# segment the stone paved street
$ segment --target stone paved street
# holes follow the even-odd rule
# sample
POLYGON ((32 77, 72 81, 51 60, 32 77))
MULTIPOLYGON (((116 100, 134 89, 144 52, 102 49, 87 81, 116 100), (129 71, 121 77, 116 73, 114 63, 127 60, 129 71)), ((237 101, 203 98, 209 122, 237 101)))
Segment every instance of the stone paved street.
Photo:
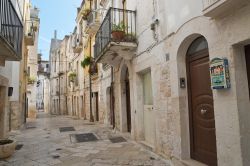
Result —
POLYGON ((49 117, 44 114, 40 114, 38 120, 29 121, 23 130, 12 133, 11 136, 17 140, 19 145, 20 144, 24 145, 21 149, 16 151, 14 155, 10 158, 0 161, 0 165, 21 166, 44 166, 48 165, 65 166, 108 166, 112 165, 117 166, 123 166, 127 165, 138 166, 169 166, 168 162, 156 155, 144 149, 142 145, 136 143, 128 138, 128 136, 116 133, 108 128, 98 124, 89 123, 89 122, 81 120, 76 120, 69 117, 49 117), (78 143, 76 143, 76 139, 71 135, 76 134, 80 134, 82 133, 93 133, 98 139, 97 141, 78 143), (126 138, 127 142, 113 143, 108 138, 119 136, 126 138), (76 131, 62 132, 58 131, 60 127, 74 127, 76 131))

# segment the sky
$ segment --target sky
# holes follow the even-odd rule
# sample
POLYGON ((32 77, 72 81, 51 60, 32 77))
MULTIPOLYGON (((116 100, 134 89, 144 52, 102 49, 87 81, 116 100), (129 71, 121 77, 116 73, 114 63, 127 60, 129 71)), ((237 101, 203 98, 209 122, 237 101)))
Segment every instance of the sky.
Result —
POLYGON ((74 27, 76 24, 75 22, 77 9, 80 5, 82 0, 30 0, 32 1, 32 5, 35 6, 40 9, 40 28, 39 41, 39 45, 38 52, 43 54, 42 55, 42 59, 47 60, 49 59, 50 39, 53 38, 54 34, 54 30, 57 30, 57 37, 62 40, 64 36, 69 34, 73 31, 74 27))

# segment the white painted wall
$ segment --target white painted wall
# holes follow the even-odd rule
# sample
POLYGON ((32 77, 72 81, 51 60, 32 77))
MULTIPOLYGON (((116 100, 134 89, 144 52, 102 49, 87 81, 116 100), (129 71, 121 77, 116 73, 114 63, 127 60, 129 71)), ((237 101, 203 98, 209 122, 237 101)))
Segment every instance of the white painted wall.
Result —
POLYGON ((5 65, 4 67, 0 67, 0 74, 9 79, 9 87, 13 87, 13 94, 9 99, 9 101, 19 101, 19 84, 20 86, 19 78, 20 66, 20 62, 16 62, 6 61, 5 65))

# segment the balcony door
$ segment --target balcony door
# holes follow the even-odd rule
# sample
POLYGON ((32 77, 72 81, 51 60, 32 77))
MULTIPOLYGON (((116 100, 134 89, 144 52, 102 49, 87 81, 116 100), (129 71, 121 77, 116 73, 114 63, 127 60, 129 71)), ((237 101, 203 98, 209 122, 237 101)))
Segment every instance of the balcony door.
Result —
POLYGON ((247 70, 248 82, 249 96, 250 99, 250 45, 247 45, 245 48, 245 54, 246 64, 247 70))

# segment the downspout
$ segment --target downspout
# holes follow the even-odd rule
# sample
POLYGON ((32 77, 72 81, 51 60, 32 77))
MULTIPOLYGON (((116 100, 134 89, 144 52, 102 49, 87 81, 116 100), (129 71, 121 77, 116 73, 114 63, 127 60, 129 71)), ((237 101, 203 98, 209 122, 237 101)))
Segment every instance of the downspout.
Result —
MULTIPOLYGON (((90 95, 89 93, 90 97, 90 122, 94 122, 94 119, 92 109, 92 86, 91 73, 92 61, 89 66, 89 81, 90 95)), ((92 44, 91 39, 92 39, 90 36, 90 57, 92 57, 91 42, 92 44)))
POLYGON ((111 65, 111 104, 112 118, 112 126, 114 130, 115 128, 115 119, 114 104, 114 99, 115 101, 114 94, 114 69, 111 65))
POLYGON ((61 95, 60 88, 60 50, 59 52, 59 73, 58 71, 59 75, 59 116, 61 111, 60 104, 60 99, 61 95))

